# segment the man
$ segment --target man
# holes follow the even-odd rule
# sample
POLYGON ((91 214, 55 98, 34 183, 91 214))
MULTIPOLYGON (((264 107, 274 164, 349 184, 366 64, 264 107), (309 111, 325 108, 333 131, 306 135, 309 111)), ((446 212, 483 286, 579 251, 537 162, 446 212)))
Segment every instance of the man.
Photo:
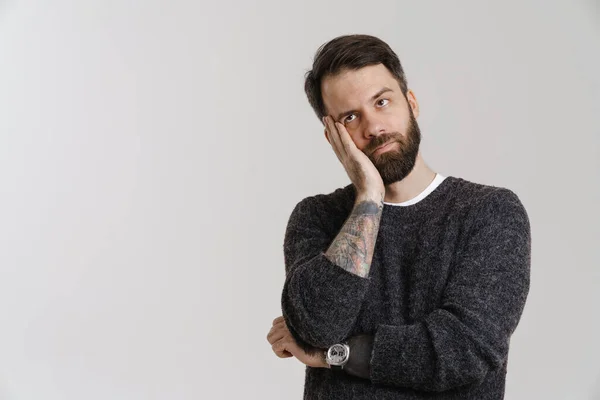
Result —
POLYGON ((517 195, 508 189, 474 183, 454 176, 443 177, 426 165, 419 150, 421 135, 417 122, 419 107, 414 92, 408 88, 398 56, 380 39, 366 35, 341 36, 320 47, 304 85, 310 104, 325 126, 325 136, 353 183, 329 193, 310 196, 299 202, 291 213, 284 238, 285 280, 281 300, 283 315, 275 320, 267 338, 278 357, 295 357, 306 365, 304 399, 500 399, 504 397, 509 341, 521 317, 530 285, 530 228, 528 216, 517 195))

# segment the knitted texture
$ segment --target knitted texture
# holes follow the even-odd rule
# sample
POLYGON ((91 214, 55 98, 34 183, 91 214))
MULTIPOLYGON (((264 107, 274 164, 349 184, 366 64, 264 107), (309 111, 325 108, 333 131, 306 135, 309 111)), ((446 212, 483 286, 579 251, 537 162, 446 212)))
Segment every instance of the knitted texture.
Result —
POLYGON ((306 367, 304 399, 462 399, 503 400, 510 338, 518 324, 529 292, 531 240, 528 215, 517 195, 509 189, 475 183, 450 175, 431 193, 416 204, 405 206, 384 205, 370 272, 365 278, 353 274, 330 262, 325 256, 325 252, 340 230, 354 206, 356 193, 353 185, 305 198, 296 205, 289 218, 283 245, 286 275, 281 299, 282 313, 291 334, 305 351, 316 351, 360 334, 374 334, 370 380, 322 368, 306 367))

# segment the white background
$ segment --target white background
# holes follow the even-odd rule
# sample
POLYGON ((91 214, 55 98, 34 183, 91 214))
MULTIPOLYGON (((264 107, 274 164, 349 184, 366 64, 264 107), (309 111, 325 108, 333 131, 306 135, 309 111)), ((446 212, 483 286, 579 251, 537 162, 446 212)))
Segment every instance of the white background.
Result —
POLYGON ((600 9, 595 1, 380 1, 243 1, 229 2, 165 1, 31 1, 7 0, 0 7, 0 399, 301 399, 305 367, 295 359, 277 359, 266 339, 273 319, 281 314, 280 298, 284 277, 282 244, 285 225, 295 204, 308 195, 331 192, 349 183, 303 93, 303 78, 319 45, 341 34, 364 33, 381 37, 398 53, 420 105, 424 160, 437 172, 514 190, 527 208, 532 225, 532 284, 527 306, 511 343, 506 399, 600 399, 600 320, 600 257, 597 248, 600 237, 600 9))

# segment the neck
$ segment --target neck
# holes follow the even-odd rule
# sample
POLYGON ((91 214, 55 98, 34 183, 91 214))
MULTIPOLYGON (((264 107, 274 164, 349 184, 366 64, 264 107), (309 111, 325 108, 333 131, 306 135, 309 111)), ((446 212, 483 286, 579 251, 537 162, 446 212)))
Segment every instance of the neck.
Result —
POLYGON ((418 195, 432 182, 437 173, 428 167, 422 158, 420 151, 419 150, 413 170, 402 180, 385 186, 386 191, 384 201, 391 203, 398 203, 410 200, 418 195))

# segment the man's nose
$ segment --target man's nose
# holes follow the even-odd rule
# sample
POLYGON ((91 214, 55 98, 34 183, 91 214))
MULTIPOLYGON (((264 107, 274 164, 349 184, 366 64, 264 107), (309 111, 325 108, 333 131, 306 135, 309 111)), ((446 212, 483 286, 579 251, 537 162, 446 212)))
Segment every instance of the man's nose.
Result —
POLYGON ((380 118, 374 116, 370 116, 365 118, 365 125, 363 134, 365 138, 369 140, 382 134, 385 133, 385 128, 383 123, 380 118))
POLYGON ((381 122, 377 121, 370 123, 365 127, 364 134, 365 139, 370 140, 385 133, 386 131, 384 126, 381 122))

